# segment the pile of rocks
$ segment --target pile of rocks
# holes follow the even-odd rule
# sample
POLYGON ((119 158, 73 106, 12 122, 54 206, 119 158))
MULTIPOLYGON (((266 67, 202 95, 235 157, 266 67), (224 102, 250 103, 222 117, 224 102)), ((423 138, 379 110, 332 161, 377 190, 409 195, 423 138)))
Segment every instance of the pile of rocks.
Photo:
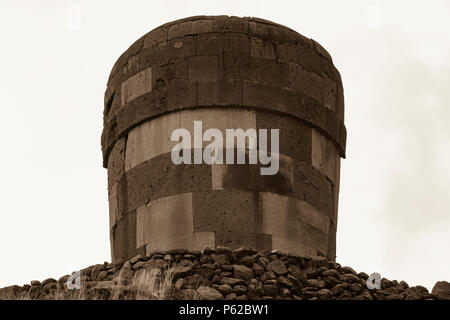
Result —
POLYGON ((343 267, 338 263, 322 258, 306 258, 282 253, 278 251, 260 252, 247 248, 232 249, 224 247, 213 249, 206 248, 203 252, 180 249, 163 252, 153 252, 148 257, 137 256, 127 261, 122 261, 115 264, 107 263, 92 266, 82 270, 80 274, 80 289, 67 289, 67 281, 70 276, 66 275, 58 280, 48 279, 42 282, 32 281, 30 285, 6 287, 0 290, 0 299, 184 299, 197 299, 262 300, 272 299, 321 300, 346 300, 350 299, 365 300, 397 300, 450 299, 450 283, 442 281, 437 283, 430 294, 424 286, 409 287, 407 283, 381 279, 381 288, 369 290, 367 286, 368 274, 362 272, 358 273, 350 267, 343 267))

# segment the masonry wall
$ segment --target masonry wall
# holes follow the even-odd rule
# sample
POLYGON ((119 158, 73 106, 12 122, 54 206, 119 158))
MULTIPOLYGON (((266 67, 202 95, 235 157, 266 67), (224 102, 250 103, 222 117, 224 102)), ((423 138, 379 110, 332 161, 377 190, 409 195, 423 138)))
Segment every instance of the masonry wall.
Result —
POLYGON ((140 38, 119 58, 112 70, 105 95, 104 127, 102 138, 104 165, 108 170, 108 182, 112 257, 114 261, 153 251, 180 248, 201 250, 205 247, 227 246, 233 248, 244 246, 262 250, 278 249, 300 255, 335 257, 340 158, 345 156, 346 130, 344 124, 343 88, 339 74, 326 50, 317 43, 283 26, 258 18, 216 17, 201 16, 180 20, 163 25, 140 38), (274 176, 260 176, 259 165, 239 165, 173 164, 169 155, 176 142, 169 141, 173 129, 185 128, 193 132, 193 120, 203 120, 203 131, 209 128, 276 129, 280 129, 280 171, 274 176))

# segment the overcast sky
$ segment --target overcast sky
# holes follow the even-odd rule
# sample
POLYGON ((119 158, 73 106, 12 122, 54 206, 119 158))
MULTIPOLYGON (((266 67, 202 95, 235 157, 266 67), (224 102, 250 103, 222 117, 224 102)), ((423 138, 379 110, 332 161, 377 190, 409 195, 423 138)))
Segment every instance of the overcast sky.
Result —
POLYGON ((2 0, 0 4, 0 149, 0 207, 0 287, 60 276, 90 265, 110 260, 109 229, 106 170, 102 166, 100 139, 102 127, 103 97, 109 72, 117 58, 139 37, 163 23, 188 16, 210 14, 260 17, 285 25, 319 42, 330 52, 343 80, 348 137, 347 158, 342 162, 337 251, 337 262, 370 274, 376 271, 388 279, 406 280, 410 285, 424 285, 430 290, 437 280, 450 280, 450 36, 450 1, 229 1, 131 1, 73 1, 52 0, 34 1, 2 0))

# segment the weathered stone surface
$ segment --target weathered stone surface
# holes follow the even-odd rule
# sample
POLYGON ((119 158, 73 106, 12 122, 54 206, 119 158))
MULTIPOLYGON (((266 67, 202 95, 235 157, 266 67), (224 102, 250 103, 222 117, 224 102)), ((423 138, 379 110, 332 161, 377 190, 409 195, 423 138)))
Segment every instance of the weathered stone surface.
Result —
POLYGON ((250 256, 244 256, 246 257, 242 257, 239 261, 239 263, 248 267, 251 268, 253 267, 256 261, 254 257, 250 256))
POLYGON ((271 42, 262 40, 260 38, 252 37, 250 40, 250 56, 252 57, 266 59, 274 59, 276 58, 275 54, 275 50, 273 45, 271 42))
POLYGON ((420 287, 411 287, 405 290, 405 300, 421 300, 429 296, 428 291, 427 289, 419 286, 420 287))
POLYGON ((275 279, 276 277, 274 272, 273 271, 269 271, 262 274, 260 278, 263 283, 269 280, 275 279))
POLYGON ((10 300, 14 299, 14 297, 18 296, 22 290, 21 289, 19 286, 15 285, 11 286, 5 287, 4 288, 0 288, 0 300, 10 300))
POLYGON ((188 58, 188 73, 190 81, 214 81, 218 79, 218 55, 201 55, 197 56, 193 56, 188 58))
POLYGON ((221 281, 222 284, 226 284, 232 286, 240 284, 244 284, 246 283, 245 280, 236 278, 224 277, 221 281))
POLYGON ((362 281, 355 275, 353 274, 348 273, 350 274, 346 274, 340 275, 339 279, 340 278, 343 281, 351 283, 357 283, 362 281))
POLYGON ((268 267, 266 267, 268 271, 271 271, 278 275, 285 275, 287 272, 288 271, 286 266, 284 262, 278 259, 274 261, 273 261, 266 266, 268 267))
POLYGON ((326 284, 323 280, 309 279, 306 282, 308 286, 316 288, 325 288, 326 284))
MULTIPOLYGON (((293 174, 293 163, 292 158, 283 155, 279 155, 279 169, 277 173, 273 175, 261 175, 261 164, 249 164, 247 159, 245 164, 216 164, 212 165, 213 189, 236 189, 256 191, 258 190, 270 192, 284 195, 294 193, 293 174)), ((246 159, 248 158, 248 154, 246 154, 246 159)))
POLYGON ((312 256, 316 255, 314 249, 323 252, 327 252, 329 218, 319 212, 306 203, 294 198, 282 196, 270 193, 260 193, 261 202, 263 207, 262 211, 263 221, 262 227, 264 233, 271 234, 277 238, 278 244, 274 247, 282 249, 286 251, 297 251, 296 254, 310 255, 312 256), (287 240, 282 246, 281 237, 294 242, 293 247, 297 244, 297 249, 291 249, 287 240), (272 214, 277 211, 277 215, 272 214), (299 252, 303 248, 303 252, 299 252))
POLYGON ((329 269, 324 271, 320 274, 325 277, 326 276, 332 276, 337 277, 339 276, 339 272, 333 269, 329 269))
POLYGON ((114 145, 111 151, 108 161, 108 188, 110 191, 114 184, 118 183, 120 179, 124 173, 125 169, 125 156, 126 138, 120 138, 114 145))
POLYGON ((279 284, 288 288, 294 287, 293 286, 293 285, 292 281, 287 278, 283 276, 280 276, 278 279, 279 284))
POLYGON ((272 247, 272 240, 271 236, 261 233, 232 232, 218 231, 216 234, 216 244, 237 248, 244 246, 249 246, 253 247, 258 250, 263 250, 268 249, 272 247))
POLYGON ((262 275, 264 272, 264 267, 263 267, 260 265, 255 263, 252 267, 252 269, 255 275, 262 275))
POLYGON ((217 190, 212 191, 200 192, 193 193, 193 209, 194 213, 193 222, 195 231, 216 231, 231 232, 254 233, 258 233, 258 197, 257 193, 249 191, 217 190))
POLYGON ((92 270, 90 276, 93 281, 96 281, 100 272, 103 270, 103 265, 96 265, 92 270))
POLYGON ((144 162, 129 170, 126 176, 127 192, 127 205, 129 211, 136 209, 145 205, 149 202, 149 199, 156 200, 164 197, 182 193, 205 191, 211 189, 211 166, 204 164, 198 165, 190 164, 186 164, 175 165, 171 160, 170 153, 166 153, 144 162), (183 180, 183 184, 178 182, 183 180))
POLYGON ((174 299, 250 299, 265 300, 270 299, 349 300, 404 300, 445 299, 437 294, 440 285, 444 293, 447 283, 437 285, 432 295, 422 286, 409 287, 406 283, 384 279, 384 289, 370 290, 365 286, 365 278, 349 267, 340 268, 340 265, 327 259, 302 257, 284 253, 279 250, 263 251, 258 252, 249 248, 240 248, 233 251, 229 248, 207 249, 202 252, 176 248, 178 249, 153 251, 149 260, 139 256, 115 266, 107 263, 91 266, 82 270, 81 290, 67 290, 65 284, 68 274, 57 281, 51 278, 41 281, 33 281, 33 285, 15 286, 0 289, 0 299, 54 299, 61 296, 67 299, 153 299, 157 298, 174 299), (262 273, 254 272, 256 264, 264 271, 268 266, 283 269, 281 263, 288 266, 285 276, 268 270, 262 273), (233 260, 233 264, 222 264, 217 261, 219 255, 233 260), (183 260, 196 265, 185 267, 176 264, 183 260), (98 274, 95 281, 90 280, 100 267, 106 269, 98 274), (252 270, 241 262, 254 261, 252 270), (334 267, 345 273, 336 275, 334 267), (135 268, 140 263, 148 264, 142 268, 135 268), (167 284, 166 279, 173 282, 167 284))
POLYGON ((171 133, 176 129, 180 128, 181 113, 171 113, 171 114, 148 121, 133 129, 128 134, 125 156, 125 170, 127 171, 143 162, 151 159, 159 155, 170 152, 177 143, 170 141, 171 133), (161 139, 153 139, 155 135, 159 135, 161 139), (153 141, 150 144, 149 141, 153 141))
POLYGON ((446 281, 438 281, 434 286, 431 293, 434 295, 439 299, 448 300, 450 300, 450 283, 446 281))
POLYGON ((335 145, 331 142, 319 132, 313 128, 312 133, 312 164, 315 168, 319 170, 325 175, 332 181, 334 185, 339 185, 340 159, 338 152, 335 145))
POLYGON ((317 296, 319 300, 329 300, 331 296, 331 291, 325 288, 318 291, 317 292, 317 296))
POLYGON ((122 83, 121 88, 121 97, 122 99, 121 104, 124 105, 135 98, 148 92, 152 91, 152 72, 151 68, 147 68, 149 69, 144 70, 137 74, 129 78, 129 79, 122 83))
POLYGON ((340 273, 346 274, 350 274, 357 275, 357 273, 353 268, 346 266, 342 267, 341 267, 340 271, 342 272, 340 273))
POLYGON ((247 294, 247 287, 243 285, 235 285, 233 289, 237 296, 241 296, 245 294, 246 292, 247 294))
POLYGON ((183 193, 163 198, 151 202, 148 206, 144 206, 137 209, 137 244, 138 247, 148 244, 152 244, 157 241, 164 240, 165 238, 177 236, 181 234, 190 234, 194 233, 193 226, 192 201, 192 193, 183 193))
POLYGON ((104 281, 108 276, 108 271, 102 271, 98 274, 97 278, 97 281, 104 281))
POLYGON ((235 279, 236 278, 241 278, 239 279, 249 280, 253 278, 254 274, 252 270, 252 269, 242 265, 233 265, 233 270, 235 279))
POLYGON ((263 286, 264 294, 265 296, 269 296, 272 297, 276 296, 278 291, 278 287, 276 285, 270 284, 264 284, 263 286))
POLYGON ((218 291, 212 288, 203 286, 200 286, 197 290, 197 291, 199 294, 201 299, 210 300, 219 300, 224 298, 222 294, 218 291))
POLYGON ((229 285, 227 284, 223 284, 218 286, 218 291, 224 295, 225 296, 233 292, 233 288, 229 285))

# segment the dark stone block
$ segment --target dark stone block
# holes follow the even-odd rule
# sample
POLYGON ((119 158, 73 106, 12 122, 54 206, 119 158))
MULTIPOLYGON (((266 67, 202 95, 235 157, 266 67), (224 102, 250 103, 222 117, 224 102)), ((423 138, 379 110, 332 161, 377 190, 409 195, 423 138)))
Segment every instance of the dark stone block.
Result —
POLYGON ((267 83, 273 86, 282 87, 287 87, 289 84, 289 67, 287 63, 281 63, 277 61, 273 60, 265 60, 263 63, 263 82, 267 83))
POLYGON ((132 256, 136 251, 136 213, 137 212, 133 211, 128 213, 125 217, 118 221, 115 227, 112 232, 114 253, 113 251, 113 262, 122 259, 126 259, 132 256))
POLYGON ((194 232, 209 231, 241 232, 248 233, 256 233, 261 231, 261 218, 259 214, 259 200, 257 192, 236 190, 213 190, 204 192, 197 192, 193 194, 194 232))
POLYGON ((197 55, 205 55, 218 54, 222 54, 224 50, 224 42, 225 40, 223 34, 219 33, 208 33, 204 34, 198 34, 197 39, 197 55))
POLYGON ((332 191, 332 183, 316 169, 310 165, 300 161, 293 160, 293 174, 294 188, 291 196, 301 200, 304 200, 323 213, 333 219, 334 215, 334 201, 332 191))
POLYGON ((113 184, 117 183, 122 175, 124 174, 125 154, 126 139, 122 138, 117 141, 113 147, 108 160, 108 190, 110 190, 113 184))
POLYGON ((279 129, 279 153, 290 157, 304 162, 310 164, 311 162, 311 152, 312 132, 311 127, 300 121, 292 117, 283 115, 264 112, 256 112, 256 123, 257 129, 268 129, 267 135, 268 137, 268 141, 267 145, 270 149, 270 129, 279 129))
POLYGON ((246 80, 255 81, 262 81, 262 59, 252 58, 246 55, 241 54, 234 52, 225 52, 223 56, 224 62, 224 75, 226 79, 246 80))
POLYGON ((189 81, 214 81, 218 79, 218 55, 200 55, 202 56, 188 57, 188 75, 189 81))
POLYGON ((171 159, 170 153, 165 153, 142 163, 126 172, 128 199, 128 211, 133 210, 151 201, 167 196, 181 193, 190 192, 211 190, 211 166, 204 164, 199 165, 187 164, 175 165, 171 159))
POLYGON ((242 90, 243 92, 243 83, 239 80, 223 80, 208 82, 204 82, 202 81, 198 83, 198 104, 201 106, 213 106, 230 105, 237 106, 242 105, 243 101, 242 90))

